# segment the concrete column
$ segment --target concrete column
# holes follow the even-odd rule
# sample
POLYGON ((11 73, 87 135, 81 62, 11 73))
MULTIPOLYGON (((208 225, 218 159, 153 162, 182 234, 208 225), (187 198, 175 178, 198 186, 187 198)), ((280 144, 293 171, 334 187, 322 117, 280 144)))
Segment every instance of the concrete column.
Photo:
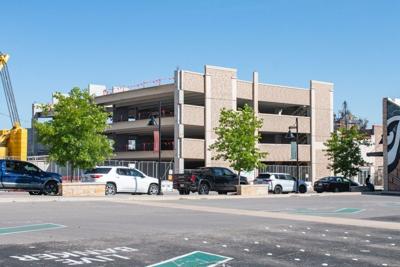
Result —
POLYGON ((204 119, 205 125, 205 145, 204 149, 205 161, 205 166, 210 166, 211 164, 211 150, 210 152, 208 148, 211 144, 212 134, 211 118, 212 114, 211 109, 211 75, 207 74, 207 69, 205 66, 205 72, 204 76, 205 84, 205 115, 204 119))
MULTIPOLYGON (((258 116, 258 103, 259 99, 258 95, 259 85, 259 77, 258 72, 253 72, 253 89, 252 93, 253 101, 253 109, 255 116, 259 117, 258 116)), ((255 177, 259 176, 258 175, 258 169, 255 169, 254 176, 255 177)), ((256 130, 255 135, 258 136, 258 131, 257 132, 256 130)), ((258 148, 258 144, 257 142, 257 146, 258 148)), ((263 123, 265 123, 264 121, 263 123)))
POLYGON ((184 161, 182 157, 182 141, 184 137, 184 133, 183 129, 184 129, 182 122, 182 107, 184 103, 184 96, 183 91, 181 85, 182 77, 184 73, 180 70, 175 70, 175 80, 176 88, 174 94, 174 117, 175 121, 174 132, 174 173, 183 173, 184 169, 184 161))
POLYGON ((258 72, 253 72, 253 89, 252 93, 253 97, 253 109, 255 114, 258 115, 258 103, 259 99, 258 95, 259 85, 259 76, 258 72))
POLYGON ((226 68, 206 65, 205 68, 205 138, 205 166, 229 166, 228 162, 211 160, 215 152, 213 151, 209 151, 208 149, 211 144, 214 143, 217 137, 213 129, 218 126, 220 113, 221 109, 223 108, 236 110, 237 102, 237 73, 236 69, 226 68))
POLYGON ((333 83, 317 81, 312 80, 310 83, 310 94, 311 116, 311 178, 313 182, 317 179, 322 177, 331 175, 331 171, 328 169, 329 161, 325 154, 325 148, 324 143, 329 139, 333 129, 333 83))

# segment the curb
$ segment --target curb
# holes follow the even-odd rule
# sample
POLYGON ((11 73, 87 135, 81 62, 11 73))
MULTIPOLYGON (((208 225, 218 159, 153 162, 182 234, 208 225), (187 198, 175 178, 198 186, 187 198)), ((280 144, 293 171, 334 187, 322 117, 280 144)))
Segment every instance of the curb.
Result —
POLYGON ((356 196, 361 196, 363 192, 353 192, 331 193, 325 192, 327 193, 317 193, 295 194, 285 194, 279 195, 269 194, 265 196, 251 196, 229 195, 187 195, 189 196, 175 195, 151 196, 146 195, 144 196, 140 195, 124 197, 122 196, 109 196, 89 197, 81 196, 83 197, 49 196, 24 196, 22 197, 18 196, 14 198, 0 198, 0 203, 22 203, 57 202, 78 202, 101 201, 109 202, 122 201, 153 201, 160 202, 165 201, 188 200, 229 200, 252 199, 265 199, 265 200, 277 198, 285 198, 324 197, 356 196))

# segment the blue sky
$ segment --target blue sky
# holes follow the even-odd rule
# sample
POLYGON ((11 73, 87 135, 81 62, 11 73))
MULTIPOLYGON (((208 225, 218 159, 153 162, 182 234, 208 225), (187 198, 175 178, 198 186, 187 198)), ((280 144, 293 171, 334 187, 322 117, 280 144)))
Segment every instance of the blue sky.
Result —
MULTIPOLYGON (((34 1, 2 0, 0 51, 11 54, 9 67, 21 119, 24 126, 30 126, 32 102, 49 102, 53 91, 68 91, 75 86, 86 88, 89 83, 104 84, 108 86, 137 84, 144 80, 151 80, 161 77, 170 77, 176 67, 201 72, 205 64, 238 68, 239 79, 251 79, 252 71, 258 70, 261 82, 307 87, 310 79, 335 82, 335 112, 346 99, 352 112, 368 119, 372 123, 381 123, 381 104, 383 96, 400 97, 400 1, 358 1, 354 0, 318 1, 251 1, 218 1, 214 0, 190 1, 155 0, 137 1, 34 1)), ((9 118, 1 114, 8 113, 3 91, 0 95, 0 128, 10 128, 9 118)))

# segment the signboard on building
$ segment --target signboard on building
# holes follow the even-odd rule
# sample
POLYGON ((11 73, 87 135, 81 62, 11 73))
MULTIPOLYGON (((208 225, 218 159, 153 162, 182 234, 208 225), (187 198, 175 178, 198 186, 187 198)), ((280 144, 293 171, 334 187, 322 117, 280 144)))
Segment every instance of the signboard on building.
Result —
POLYGON ((400 191, 400 99, 383 98, 383 141, 384 163, 384 182, 385 190, 390 191, 400 191))
POLYGON ((297 158, 297 145, 296 141, 292 141, 291 144, 291 160, 296 160, 297 158))

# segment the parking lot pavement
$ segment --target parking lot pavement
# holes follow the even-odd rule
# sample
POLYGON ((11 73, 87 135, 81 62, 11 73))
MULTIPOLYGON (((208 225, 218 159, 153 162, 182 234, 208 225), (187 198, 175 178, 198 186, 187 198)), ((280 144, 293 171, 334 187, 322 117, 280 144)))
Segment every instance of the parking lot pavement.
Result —
POLYGON ((165 265, 169 259, 187 255, 174 260, 180 266, 210 266, 225 261, 221 266, 399 266, 400 256, 400 231, 350 226, 256 217, 252 216, 207 212, 188 209, 184 210, 173 208, 173 205, 197 205, 203 207, 232 207, 243 210, 272 209, 279 207, 283 209, 292 206, 297 207, 298 202, 303 205, 322 206, 336 200, 332 207, 336 208, 341 203, 348 206, 359 206, 366 202, 376 203, 374 207, 382 207, 381 213, 391 212, 393 216, 400 215, 399 209, 393 213, 392 206, 399 202, 397 197, 366 198, 349 196, 345 199, 332 199, 315 197, 314 204, 310 205, 312 198, 294 198, 268 199, 197 200, 179 200, 168 202, 172 207, 145 206, 139 201, 121 203, 109 201, 5 203, 0 204, 2 219, 0 223, 0 266, 148 266, 163 262, 160 266, 179 266, 177 265, 165 265), (15 228, 29 225, 34 228, 15 228), (17 233, 11 231, 24 230, 17 233))

